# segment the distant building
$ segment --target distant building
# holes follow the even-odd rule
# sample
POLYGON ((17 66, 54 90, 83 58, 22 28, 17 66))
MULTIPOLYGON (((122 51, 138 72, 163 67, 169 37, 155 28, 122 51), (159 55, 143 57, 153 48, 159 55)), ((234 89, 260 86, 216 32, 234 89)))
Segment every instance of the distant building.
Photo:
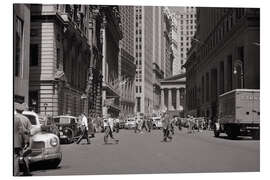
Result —
POLYGON ((16 102, 20 102, 20 103, 24 102, 28 104, 29 79, 29 61, 30 55, 29 57, 30 43, 30 5, 22 4, 14 4, 13 9, 13 45, 13 58, 14 70, 13 68, 14 76, 14 101, 16 102))
POLYGON ((178 34, 177 43, 178 57, 175 57, 173 64, 174 70, 174 74, 182 74, 186 72, 186 71, 183 65, 186 63, 187 59, 187 54, 189 50, 191 47, 191 43, 192 39, 194 36, 197 28, 196 21, 196 8, 194 7, 170 7, 170 11, 172 12, 172 16, 176 19, 177 29, 177 36, 178 34))
POLYGON ((185 74, 179 74, 170 77, 164 78, 166 79, 161 80, 161 111, 163 111, 167 110, 171 112, 175 112, 173 114, 177 116, 183 116, 186 104, 185 87, 186 89, 186 79, 185 74))
POLYGON ((31 34, 30 55, 29 102, 29 106, 33 108, 37 113, 55 115, 68 114, 77 116, 82 112, 88 113, 89 109, 88 99, 83 97, 85 96, 87 87, 88 72, 91 54, 88 39, 89 10, 88 6, 82 5, 66 5, 34 4, 31 7, 31 34))
POLYGON ((119 9, 121 18, 121 22, 122 26, 121 26, 123 34, 123 38, 120 42, 119 47, 120 45, 119 62, 119 76, 121 80, 120 83, 120 103, 121 115, 125 117, 129 115, 134 114, 135 110, 135 76, 136 68, 134 55, 134 39, 135 35, 134 28, 135 30, 134 15, 134 6, 119 6, 119 9))
POLYGON ((190 114, 200 116, 205 116, 212 119, 218 115, 218 96, 224 93, 232 90, 241 88, 250 89, 260 89, 260 83, 260 9, 256 8, 197 8, 197 31, 188 55, 188 59, 186 63, 187 85, 186 89, 187 103, 187 113, 190 114))
POLYGON ((147 114, 150 114, 160 109, 160 80, 167 76, 172 75, 172 61, 171 34, 170 35, 171 27, 171 20, 169 12, 167 8, 154 6, 153 7, 147 6, 136 6, 135 9, 135 63, 137 67, 136 72, 135 84, 136 100, 135 106, 136 112, 147 114))

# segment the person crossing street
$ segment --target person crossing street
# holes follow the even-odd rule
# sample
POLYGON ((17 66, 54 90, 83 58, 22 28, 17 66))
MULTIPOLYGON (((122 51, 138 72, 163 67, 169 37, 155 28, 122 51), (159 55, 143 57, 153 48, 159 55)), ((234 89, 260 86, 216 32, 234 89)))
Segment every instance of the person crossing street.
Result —
POLYGON ((108 137, 110 136, 112 140, 113 139, 114 140, 116 144, 120 141, 119 140, 115 139, 113 135, 113 128, 114 124, 113 119, 110 114, 108 114, 106 119, 104 119, 104 130, 105 128, 104 135, 104 141, 106 145, 108 141, 108 137))
POLYGON ((78 144, 80 143, 82 139, 86 139, 87 140, 87 144, 90 144, 90 142, 88 134, 88 124, 87 119, 85 115, 85 113, 83 113, 81 114, 82 120, 82 127, 83 129, 82 134, 79 138, 76 143, 78 144))
POLYGON ((170 133, 171 131, 171 125, 169 115, 167 112, 165 112, 162 119, 162 123, 163 135, 163 141, 166 142, 168 138, 169 139, 170 139, 171 142, 172 138, 172 137, 170 133))

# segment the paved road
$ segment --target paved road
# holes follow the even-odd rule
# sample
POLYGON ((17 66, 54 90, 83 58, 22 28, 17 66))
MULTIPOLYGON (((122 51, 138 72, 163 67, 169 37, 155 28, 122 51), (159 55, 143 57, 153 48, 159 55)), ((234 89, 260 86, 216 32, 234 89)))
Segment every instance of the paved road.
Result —
POLYGON ((197 132, 193 134, 188 134, 185 130, 181 132, 177 131, 172 142, 161 142, 161 131, 155 130, 150 133, 136 134, 132 131, 122 130, 117 136, 120 140, 119 144, 112 143, 107 145, 103 144, 103 134, 99 133, 92 139, 92 145, 83 144, 79 145, 74 144, 66 145, 62 145, 63 159, 58 169, 38 169, 33 171, 33 175, 78 175, 101 174, 128 174, 141 173, 145 174, 158 173, 176 173, 199 172, 219 172, 260 171, 260 141, 247 138, 241 138, 234 140, 227 139, 226 136, 218 138, 214 138, 211 132, 197 132))

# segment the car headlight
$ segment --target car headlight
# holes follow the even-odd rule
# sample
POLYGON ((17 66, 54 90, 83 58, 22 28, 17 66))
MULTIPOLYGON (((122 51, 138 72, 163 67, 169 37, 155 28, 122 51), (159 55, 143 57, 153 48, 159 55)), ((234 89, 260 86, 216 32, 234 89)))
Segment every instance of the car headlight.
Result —
POLYGON ((55 146, 53 147, 57 146, 58 142, 57 138, 55 137, 54 137, 50 139, 50 142, 51 146, 55 146))

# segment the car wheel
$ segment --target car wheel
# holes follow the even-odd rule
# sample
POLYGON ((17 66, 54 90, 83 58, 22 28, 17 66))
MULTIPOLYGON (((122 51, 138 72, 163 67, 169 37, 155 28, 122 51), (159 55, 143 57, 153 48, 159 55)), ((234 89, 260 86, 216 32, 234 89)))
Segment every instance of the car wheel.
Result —
POLYGON ((53 159, 52 161, 51 159, 49 166, 55 169, 56 168, 58 167, 61 161, 61 159, 53 159))

